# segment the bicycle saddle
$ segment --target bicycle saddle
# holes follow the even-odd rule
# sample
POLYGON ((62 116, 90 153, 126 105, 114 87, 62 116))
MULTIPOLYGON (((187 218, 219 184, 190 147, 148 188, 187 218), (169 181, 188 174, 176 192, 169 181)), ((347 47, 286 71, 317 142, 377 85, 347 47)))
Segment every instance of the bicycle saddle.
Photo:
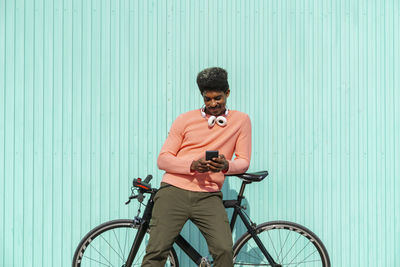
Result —
POLYGON ((235 176, 241 179, 246 181, 247 182, 257 182, 262 181, 267 175, 268 177, 268 171, 258 171, 260 172, 248 173, 236 174, 228 175, 225 176, 235 176))

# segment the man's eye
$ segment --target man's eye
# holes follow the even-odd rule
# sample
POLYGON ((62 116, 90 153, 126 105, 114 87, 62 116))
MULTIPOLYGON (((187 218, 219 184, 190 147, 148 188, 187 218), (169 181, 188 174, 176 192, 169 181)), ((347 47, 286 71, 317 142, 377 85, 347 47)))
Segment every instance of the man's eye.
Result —
POLYGON ((216 97, 215 100, 221 100, 221 99, 220 95, 219 97, 216 97))

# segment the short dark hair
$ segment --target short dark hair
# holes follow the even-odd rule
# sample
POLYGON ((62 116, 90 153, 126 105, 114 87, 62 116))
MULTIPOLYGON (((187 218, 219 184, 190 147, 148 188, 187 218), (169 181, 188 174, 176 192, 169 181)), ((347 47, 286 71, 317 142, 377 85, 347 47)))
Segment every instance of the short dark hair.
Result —
POLYGON ((210 67, 212 68, 207 68, 198 73, 197 79, 197 83, 201 93, 203 94, 204 91, 221 91, 225 93, 226 93, 229 88, 229 86, 227 78, 228 75, 225 69, 217 67, 210 67))

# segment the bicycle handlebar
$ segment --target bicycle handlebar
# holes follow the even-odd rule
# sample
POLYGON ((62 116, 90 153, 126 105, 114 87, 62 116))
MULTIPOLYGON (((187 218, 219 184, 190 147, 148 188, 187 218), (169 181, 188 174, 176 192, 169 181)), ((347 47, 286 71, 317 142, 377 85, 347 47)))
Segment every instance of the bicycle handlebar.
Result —
MULTIPOLYGON (((137 198, 139 202, 142 202, 144 198, 144 193, 152 193, 157 191, 159 189, 153 188, 152 188, 150 183, 148 183, 152 180, 153 176, 148 174, 144 180, 140 178, 133 179, 133 183, 132 194, 129 198, 129 200, 124 204, 129 204, 131 200, 137 198), (137 188, 140 192, 136 195, 134 195, 133 190, 133 188, 137 188)), ((262 180, 268 175, 268 171, 259 171, 261 172, 249 173, 236 174, 228 175, 225 176, 235 176, 243 180, 248 183, 254 182, 258 182, 262 180)))
POLYGON ((126 205, 130 203, 131 200, 137 198, 140 203, 143 202, 144 198, 144 193, 149 193, 153 192, 158 189, 151 188, 151 184, 149 183, 153 177, 151 176, 153 175, 148 175, 142 182, 142 179, 140 178, 133 179, 132 185, 132 190, 131 197, 130 195, 128 201, 125 202, 126 205), (137 188, 139 191, 137 195, 134 194, 134 188, 137 188))

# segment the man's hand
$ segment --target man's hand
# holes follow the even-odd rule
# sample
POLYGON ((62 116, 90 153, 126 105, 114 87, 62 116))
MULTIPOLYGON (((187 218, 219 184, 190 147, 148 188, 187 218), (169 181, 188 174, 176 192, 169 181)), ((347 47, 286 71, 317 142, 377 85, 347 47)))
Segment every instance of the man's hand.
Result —
POLYGON ((229 166, 229 162, 228 162, 223 154, 220 154, 218 158, 213 158, 212 160, 208 161, 206 161, 208 165, 209 171, 215 172, 226 171, 228 170, 229 166))
POLYGON ((207 160, 201 159, 192 162, 191 167, 190 166, 191 171, 196 171, 200 173, 208 172, 209 171, 214 172, 227 171, 229 168, 229 162, 228 162, 223 154, 220 154, 219 157, 216 157, 211 160, 205 161, 207 160))
POLYGON ((191 167, 190 166, 191 171, 196 171, 200 173, 208 172, 209 171, 208 162, 210 162, 203 159, 198 159, 200 160, 194 161, 192 162, 191 167))

